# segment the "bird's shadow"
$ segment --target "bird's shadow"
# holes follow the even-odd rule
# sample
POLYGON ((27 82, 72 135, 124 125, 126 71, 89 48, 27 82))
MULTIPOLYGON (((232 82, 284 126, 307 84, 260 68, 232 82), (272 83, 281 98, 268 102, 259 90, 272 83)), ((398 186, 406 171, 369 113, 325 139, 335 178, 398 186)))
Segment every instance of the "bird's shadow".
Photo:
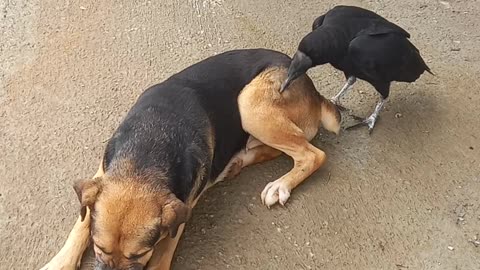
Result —
MULTIPOLYGON (((392 86, 391 95, 384 109, 380 114, 377 122, 373 130, 372 134, 381 131, 400 132, 405 131, 414 132, 436 132, 435 123, 440 126, 445 117, 445 112, 438 104, 438 98, 435 93, 434 85, 428 84, 413 84, 397 83, 392 86)), ((370 93, 361 95, 352 91, 351 95, 343 105, 346 109, 342 111, 342 124, 343 132, 363 132, 368 134, 368 127, 365 125, 356 125, 371 114, 378 99, 378 95, 374 89, 371 89, 370 93)))

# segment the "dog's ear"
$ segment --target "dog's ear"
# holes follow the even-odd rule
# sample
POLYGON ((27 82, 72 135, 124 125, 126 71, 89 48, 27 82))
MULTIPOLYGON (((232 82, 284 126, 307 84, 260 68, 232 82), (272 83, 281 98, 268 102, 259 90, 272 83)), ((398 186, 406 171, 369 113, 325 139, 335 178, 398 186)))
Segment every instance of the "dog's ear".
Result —
POLYGON ((190 218, 190 214, 191 210, 184 203, 174 196, 172 195, 166 202, 162 208, 162 227, 167 228, 169 232, 170 237, 173 238, 177 235, 177 232, 180 225, 184 223, 190 218))
POLYGON ((80 215, 81 213, 81 220, 82 222, 85 218, 88 206, 91 210, 94 204, 101 189, 101 183, 100 178, 93 178, 95 179, 80 180, 75 182, 73 186, 76 193, 80 202, 81 206, 80 215))

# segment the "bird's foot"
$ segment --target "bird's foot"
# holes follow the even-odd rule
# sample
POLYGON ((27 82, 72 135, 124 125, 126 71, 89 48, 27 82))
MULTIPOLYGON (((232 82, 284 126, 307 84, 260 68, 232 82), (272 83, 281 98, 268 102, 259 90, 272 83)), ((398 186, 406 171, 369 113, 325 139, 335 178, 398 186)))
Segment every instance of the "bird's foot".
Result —
POLYGON ((360 121, 360 122, 347 127, 344 129, 346 130, 359 127, 362 126, 367 126, 369 131, 369 134, 371 134, 375 125, 377 118, 372 115, 365 119, 361 118, 357 116, 352 115, 353 118, 360 121))
POLYGON ((348 109, 346 108, 340 104, 339 100, 334 98, 333 98, 329 100, 332 102, 330 103, 333 103, 340 111, 344 111, 348 109))

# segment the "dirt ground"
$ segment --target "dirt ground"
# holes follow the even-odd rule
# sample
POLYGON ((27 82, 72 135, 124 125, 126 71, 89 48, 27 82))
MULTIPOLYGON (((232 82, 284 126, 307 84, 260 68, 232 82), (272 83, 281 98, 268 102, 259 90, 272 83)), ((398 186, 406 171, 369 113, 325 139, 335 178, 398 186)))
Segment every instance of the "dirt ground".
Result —
MULTIPOLYGON (((174 269, 454 269, 469 270, 480 269, 480 248, 474 244, 480 233, 480 15, 480 1, 389 0, 385 1, 341 1, 365 7, 378 12, 407 29, 436 76, 425 75, 414 84, 395 84, 388 104, 371 137, 364 128, 347 131, 338 137, 320 133, 313 143, 326 151, 329 157, 328 164, 295 191, 286 208, 276 207, 270 210, 261 205, 259 195, 265 184, 284 174, 293 164, 285 157, 247 169, 238 178, 214 187, 200 200, 176 254, 174 269)), ((90 177, 95 173, 105 142, 143 89, 206 57, 229 49, 266 47, 293 54, 301 37, 308 32, 314 18, 340 2, 332 1, 217 0, 105 1, 0 0, 0 269, 37 269, 47 262, 61 247, 78 214, 79 205, 71 185, 74 180, 90 177)), ((379 96, 366 83, 358 83, 344 104, 359 116, 370 113, 379 96)), ((309 72, 321 94, 331 98, 343 85, 344 76, 327 65, 309 72)))

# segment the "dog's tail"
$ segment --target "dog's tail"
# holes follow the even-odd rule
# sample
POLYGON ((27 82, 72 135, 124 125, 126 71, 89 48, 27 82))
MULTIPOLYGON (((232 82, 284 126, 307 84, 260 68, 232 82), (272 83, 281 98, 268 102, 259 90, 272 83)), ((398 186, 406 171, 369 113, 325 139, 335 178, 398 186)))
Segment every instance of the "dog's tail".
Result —
POLYGON ((339 110, 336 105, 335 105, 329 100, 322 97, 321 104, 321 122, 323 126, 325 129, 338 135, 340 133, 341 123, 341 115, 339 110))

